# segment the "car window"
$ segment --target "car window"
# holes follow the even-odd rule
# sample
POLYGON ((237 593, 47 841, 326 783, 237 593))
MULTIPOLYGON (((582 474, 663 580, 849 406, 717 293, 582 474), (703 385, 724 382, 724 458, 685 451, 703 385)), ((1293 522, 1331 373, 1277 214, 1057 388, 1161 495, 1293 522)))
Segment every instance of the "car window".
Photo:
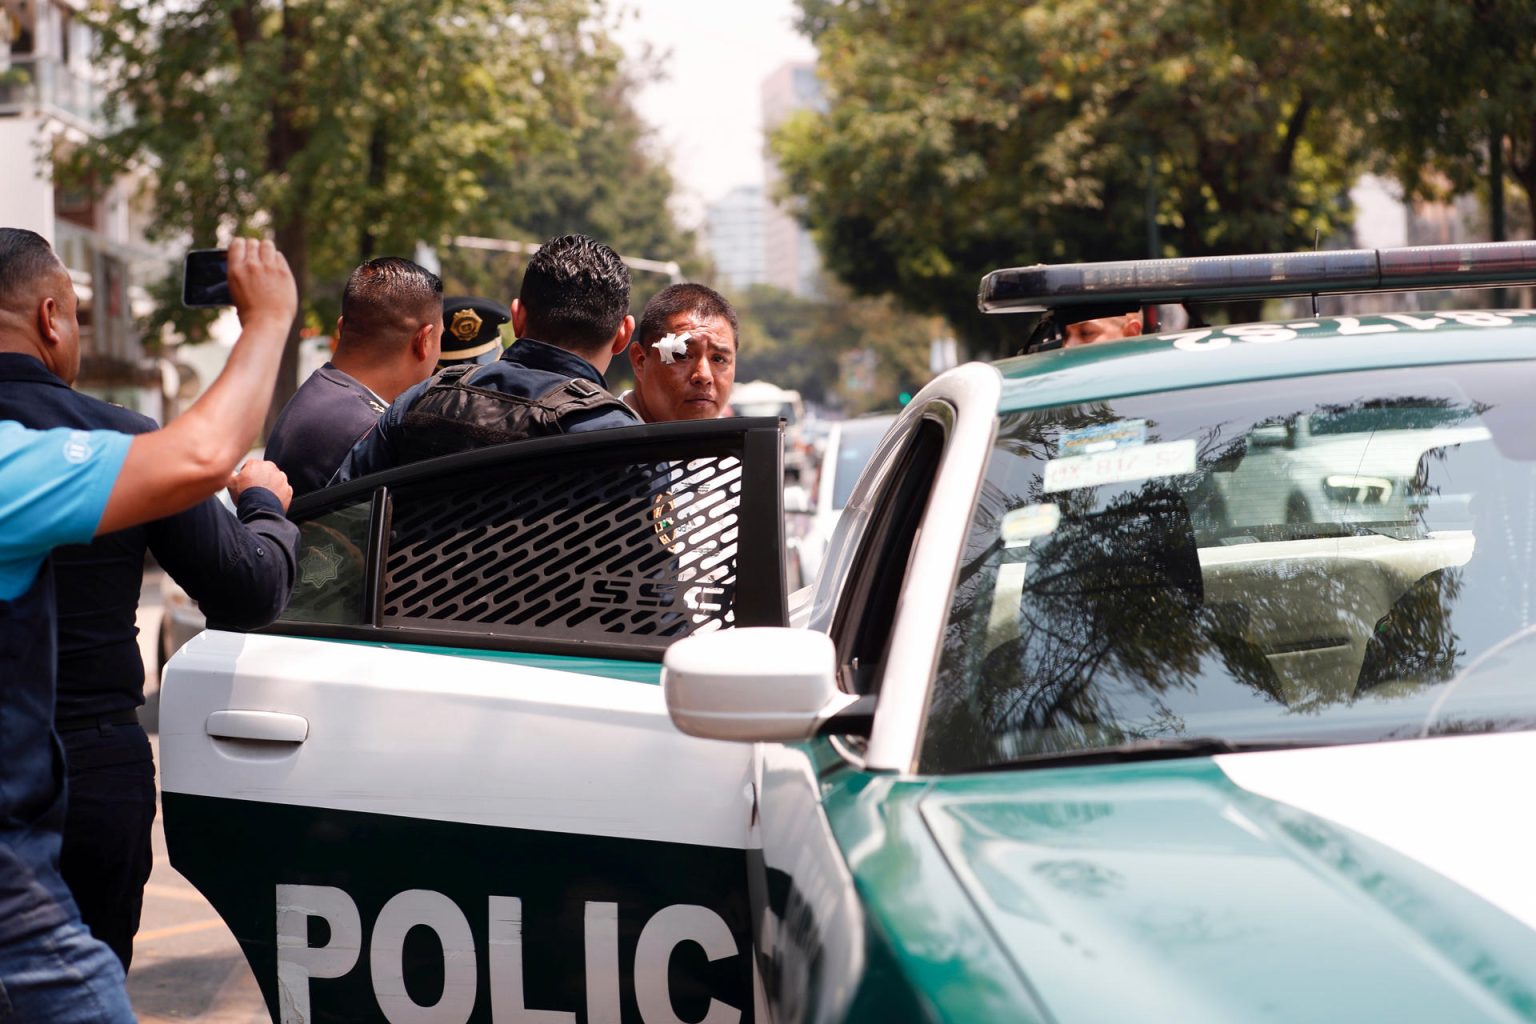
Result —
POLYGON ((831 631, 836 646, 843 685, 851 692, 862 694, 875 692, 882 674, 900 592, 943 449, 946 428, 935 419, 924 419, 896 458, 896 464, 883 491, 873 501, 873 513, 856 552, 831 631))
POLYGON ((289 602, 280 621, 357 625, 368 620, 365 601, 370 521, 373 503, 370 495, 366 500, 352 502, 299 524, 301 536, 295 580, 289 602))
POLYGON ((1264 382, 1006 414, 1002 419, 957 582, 921 754, 927 770, 960 770, 1034 755, 1165 739, 1212 738, 1235 741, 1348 742, 1529 727, 1536 719, 1536 692, 1517 668, 1536 653, 1531 577, 1536 569, 1536 437, 1529 366, 1518 364, 1399 370, 1264 382))
POLYGON ((845 421, 840 427, 833 467, 832 509, 844 509, 860 475, 872 456, 877 445, 894 421, 895 416, 883 416, 878 418, 845 421))

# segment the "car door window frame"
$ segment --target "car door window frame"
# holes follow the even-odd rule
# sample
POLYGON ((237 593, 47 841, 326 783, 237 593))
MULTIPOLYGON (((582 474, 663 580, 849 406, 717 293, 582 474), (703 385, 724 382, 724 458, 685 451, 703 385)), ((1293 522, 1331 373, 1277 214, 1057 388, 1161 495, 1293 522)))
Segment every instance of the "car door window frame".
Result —
MULTIPOLYGON (((289 616, 260 631, 274 634, 659 661, 674 635, 638 632, 560 636, 558 628, 527 628, 511 633, 433 619, 405 622, 386 614, 386 599, 391 585, 389 564, 392 520, 397 501, 430 490, 436 481, 449 488, 476 474, 519 472, 519 468, 564 465, 579 457, 611 459, 612 464, 672 463, 728 455, 740 461, 740 495, 735 513, 735 580, 731 609, 735 626, 787 625, 787 597, 783 563, 782 424, 772 418, 735 418, 727 420, 667 423, 521 441, 397 467, 371 477, 315 492, 295 502, 289 516, 304 525, 342 509, 371 503, 366 553, 362 556, 361 609, 354 622, 315 621, 289 616)), ((721 532, 713 520, 705 528, 721 532)), ((295 587, 303 580, 302 563, 295 587)))

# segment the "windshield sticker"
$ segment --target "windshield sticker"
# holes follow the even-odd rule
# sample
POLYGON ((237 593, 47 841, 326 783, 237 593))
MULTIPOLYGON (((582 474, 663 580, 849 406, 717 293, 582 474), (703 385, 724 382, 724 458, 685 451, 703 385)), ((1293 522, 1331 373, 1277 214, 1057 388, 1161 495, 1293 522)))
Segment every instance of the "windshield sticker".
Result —
POLYGON ((1061 520, 1061 511, 1056 503, 1042 503, 1027 506, 1009 511, 1003 518, 1000 533, 1005 548, 1024 546, 1032 539, 1048 535, 1055 531, 1061 520))
POLYGON ((1043 486, 1044 492, 1051 493, 1104 484, 1195 473, 1197 460, 1196 443, 1193 438, 1178 441, 1126 447, 1107 452, 1051 460, 1046 463, 1043 486))
POLYGON ((1147 432, 1145 420, 1129 420, 1115 423, 1097 425, 1063 432, 1058 443, 1058 454, 1064 457, 1095 454, 1133 445, 1142 445, 1146 443, 1147 432))

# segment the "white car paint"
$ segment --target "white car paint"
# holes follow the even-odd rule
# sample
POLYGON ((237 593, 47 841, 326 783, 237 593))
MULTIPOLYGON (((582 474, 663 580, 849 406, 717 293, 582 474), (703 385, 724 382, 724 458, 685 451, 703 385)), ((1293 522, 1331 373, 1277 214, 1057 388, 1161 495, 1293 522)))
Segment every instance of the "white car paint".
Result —
POLYGON ((1326 819, 1399 851, 1475 893, 1527 925, 1536 929, 1536 883, 1532 882, 1531 865, 1536 856, 1536 821, 1529 813, 1529 767, 1536 762, 1536 732, 1514 732, 1216 756, 1215 761, 1229 779, 1243 789, 1326 819))

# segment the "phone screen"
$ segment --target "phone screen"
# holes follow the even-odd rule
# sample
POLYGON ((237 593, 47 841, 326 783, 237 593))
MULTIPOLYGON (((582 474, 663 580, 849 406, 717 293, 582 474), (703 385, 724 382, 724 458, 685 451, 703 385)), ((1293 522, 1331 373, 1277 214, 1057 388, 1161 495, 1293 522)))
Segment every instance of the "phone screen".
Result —
POLYGON ((227 251, 223 249, 190 250, 185 258, 182 302, 186 307, 211 307, 231 305, 232 301, 228 285, 227 251))

